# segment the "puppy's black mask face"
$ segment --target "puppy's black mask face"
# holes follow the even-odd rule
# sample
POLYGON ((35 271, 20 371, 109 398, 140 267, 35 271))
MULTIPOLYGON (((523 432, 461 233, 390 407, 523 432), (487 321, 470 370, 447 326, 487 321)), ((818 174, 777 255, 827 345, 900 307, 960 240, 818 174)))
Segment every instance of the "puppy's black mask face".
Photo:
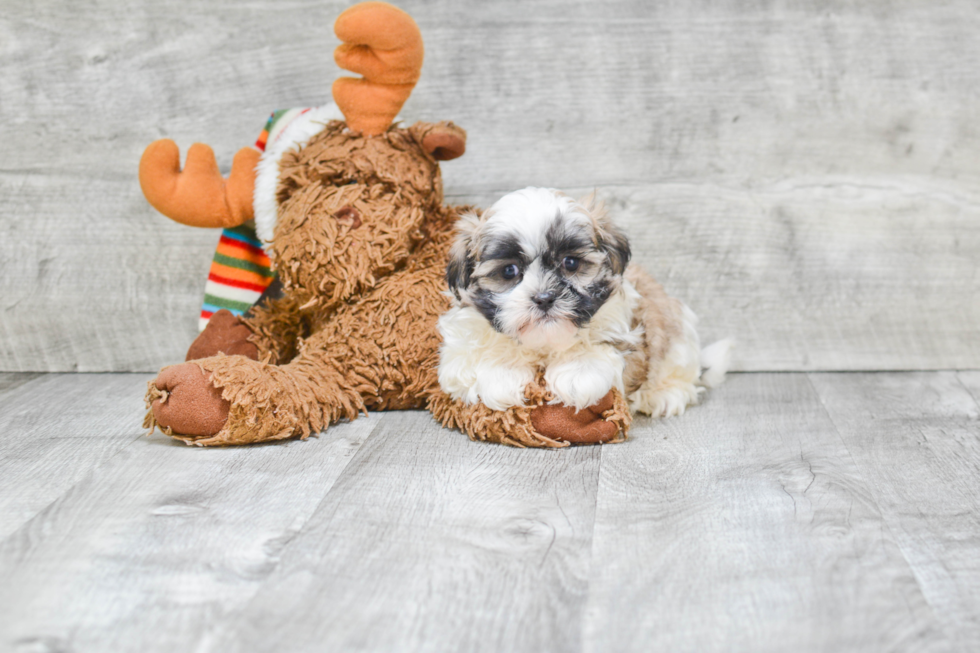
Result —
POLYGON ((500 332, 522 341, 547 345, 549 339, 566 338, 588 322, 621 283, 621 276, 630 258, 629 242, 605 217, 601 211, 589 210, 565 197, 543 189, 525 189, 523 202, 506 203, 507 196, 479 220, 472 217, 462 226, 447 269, 448 285, 462 303, 472 305, 500 332))

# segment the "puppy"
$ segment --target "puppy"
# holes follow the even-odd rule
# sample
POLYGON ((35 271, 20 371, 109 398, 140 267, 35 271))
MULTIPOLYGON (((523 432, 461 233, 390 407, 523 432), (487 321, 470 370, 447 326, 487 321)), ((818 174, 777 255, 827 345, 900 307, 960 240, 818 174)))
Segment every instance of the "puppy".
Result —
POLYGON ((727 367, 729 341, 723 341, 701 352, 694 313, 679 301, 667 296, 662 287, 638 266, 628 264, 631 256, 629 241, 592 199, 576 201, 555 190, 531 187, 504 196, 481 215, 462 215, 447 269, 447 281, 454 300, 452 308, 440 317, 439 329, 443 339, 438 377, 442 389, 454 399, 502 410, 524 404, 523 391, 542 369, 547 386, 557 402, 580 410, 595 404, 615 387, 627 397, 632 410, 655 416, 678 415, 696 401, 704 387, 720 383, 727 367), (708 362, 711 371, 702 374, 702 364, 708 362))

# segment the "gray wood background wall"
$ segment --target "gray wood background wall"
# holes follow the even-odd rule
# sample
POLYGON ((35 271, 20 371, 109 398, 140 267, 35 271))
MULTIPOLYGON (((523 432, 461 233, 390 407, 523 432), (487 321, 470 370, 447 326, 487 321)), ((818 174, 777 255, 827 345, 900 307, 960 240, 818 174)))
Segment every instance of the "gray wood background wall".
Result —
MULTIPOLYGON (((980 364, 980 8, 975 1, 679 1, 510 2, 402 0, 422 28, 427 54, 422 80, 402 112, 406 121, 452 119, 470 131, 467 156, 443 166, 450 199, 486 205, 504 192, 528 185, 549 185, 576 192, 597 188, 632 235, 637 258, 701 316, 705 340, 731 335, 739 341, 737 368, 744 370, 815 370, 977 368, 980 364)), ((270 110, 324 103, 334 78, 332 21, 348 3, 324 0, 306 2, 153 0, 0 2, 0 371, 148 371, 181 359, 196 330, 196 316, 217 232, 182 227, 155 213, 141 197, 135 173, 142 148, 156 138, 173 137, 184 149, 197 139, 212 144, 224 169, 237 148, 253 142, 270 110)))

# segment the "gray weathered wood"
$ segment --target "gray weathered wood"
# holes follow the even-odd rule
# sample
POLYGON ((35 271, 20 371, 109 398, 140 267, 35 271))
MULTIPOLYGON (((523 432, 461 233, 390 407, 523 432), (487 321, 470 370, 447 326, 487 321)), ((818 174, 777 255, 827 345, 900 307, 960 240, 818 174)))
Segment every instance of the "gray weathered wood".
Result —
MULTIPOLYGON (((502 192, 531 184, 573 189, 599 187, 622 215, 635 238, 637 256, 699 310, 707 335, 732 335, 740 340, 740 369, 886 369, 979 367, 977 263, 980 258, 980 135, 974 127, 980 76, 980 12, 971 1, 930 2, 659 3, 625 0, 592 3, 404 1, 426 38, 426 71, 402 113, 407 121, 453 119, 470 131, 468 154, 444 166, 447 190, 456 201, 485 203, 502 192)), ((184 0, 89 3, 83 9, 53 0, 5 4, 0 21, 0 116, 5 128, 0 157, 0 370, 145 370, 181 359, 191 337, 215 234, 171 224, 145 205, 134 176, 141 149, 156 137, 208 141, 226 168, 236 148, 252 143, 269 110, 323 103, 336 76, 330 24, 347 3, 196 3, 184 0)))
POLYGON ((44 376, 0 393, 0 540, 14 532, 96 468, 145 433, 142 422, 146 376, 133 374, 101 375, 66 374, 44 376))
POLYGON ((0 373, 0 394, 13 389, 19 386, 34 380, 43 375, 39 373, 0 373))
POLYGON ((604 448, 593 543, 593 563, 584 639, 586 651, 949 651, 938 617, 929 607, 868 486, 804 375, 739 375, 711 393, 705 404, 679 418, 658 423, 645 420, 636 425, 633 441, 624 446, 604 448))
POLYGON ((962 371, 957 373, 957 377, 978 404, 980 404, 980 370, 974 370, 972 371, 962 371))
MULTIPOLYGON (((188 446, 159 434, 133 441, 95 469, 85 468, 86 475, 54 501, 0 544, 0 650, 147 651, 188 651, 207 641, 218 622, 249 599, 277 565, 282 552, 301 529, 359 446, 380 420, 377 415, 333 427, 319 437, 306 442, 294 441, 272 446, 202 449, 188 446)), ((58 472, 35 470, 37 480, 54 481, 60 473, 75 479, 80 471, 74 468, 83 453, 47 452, 58 472)), ((100 422, 81 417, 74 427, 60 427, 48 420, 46 427, 62 437, 99 426, 100 422)), ((3 488, 3 496, 34 494, 38 487, 3 488)), ((131 375, 120 380, 135 386, 131 375)))
POLYGON ((198 331, 196 325, 209 265, 219 235, 213 231, 186 228, 157 216, 151 219, 134 178, 103 180, 78 175, 67 177, 29 175, 8 186, 0 172, 0 229, 15 236, 0 245, 0 357, 0 369, 32 371, 155 371, 163 365, 179 362, 198 331), (16 185, 17 192, 8 198, 6 189, 16 185))
MULTIPOLYGON (((870 491, 888 526, 909 562, 927 601, 960 651, 980 651, 980 407, 954 373, 929 374, 890 374, 810 375, 813 382, 862 475, 869 480, 870 491)), ((979 376, 975 373, 964 376, 963 381, 976 392, 979 376)))
POLYGON ((584 448, 559 451, 521 450, 470 442, 463 435, 441 429, 426 413, 389 413, 341 476, 302 533, 291 543, 279 567, 250 603, 212 639, 213 650, 448 651, 571 651, 580 647, 580 627, 585 603, 600 449, 584 448))
POLYGON ((9 374, 0 380, 0 467, 0 650, 427 651, 973 651, 980 641, 980 482, 980 372, 734 375, 680 419, 637 421, 632 440, 622 445, 554 451, 525 451, 471 442, 459 433, 442 430, 424 412, 392 412, 333 427, 316 439, 242 448, 200 449, 141 432, 143 375, 45 375, 11 386, 9 374))
MULTIPOLYGON (((980 364, 980 195, 962 196, 954 185, 928 181, 858 183, 840 179, 810 179, 749 188, 705 183, 669 183, 599 189, 599 196, 630 235, 635 259, 698 314, 703 344, 728 336, 736 338, 735 367, 741 370, 865 370, 959 368, 980 364)), ((569 191, 582 196, 592 189, 580 188, 569 191)), ((485 206, 494 196, 480 196, 485 206)))

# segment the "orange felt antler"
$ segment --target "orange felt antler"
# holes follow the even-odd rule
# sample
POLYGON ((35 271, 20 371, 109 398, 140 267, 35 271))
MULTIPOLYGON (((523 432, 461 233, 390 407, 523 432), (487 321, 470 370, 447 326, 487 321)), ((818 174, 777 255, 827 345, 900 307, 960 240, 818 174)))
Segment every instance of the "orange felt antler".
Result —
POLYGON ((256 166, 261 153, 252 148, 242 148, 234 157, 231 171, 227 180, 222 178, 211 147, 197 142, 189 148, 185 169, 181 172, 179 149, 172 140, 165 139, 152 142, 142 154, 139 169, 139 179, 143 193, 149 203, 161 213, 182 224, 200 227, 230 227, 239 225, 253 218, 253 194, 256 166))
POLYGON ((363 79, 345 77, 337 79, 333 86, 333 98, 345 116, 349 129, 368 135, 377 135, 385 132, 410 94, 420 75, 424 53, 421 35, 415 22, 407 13, 387 3, 374 1, 360 3, 346 10, 337 18, 334 28, 336 35, 343 43, 335 50, 334 57, 338 67, 363 75, 363 79))

